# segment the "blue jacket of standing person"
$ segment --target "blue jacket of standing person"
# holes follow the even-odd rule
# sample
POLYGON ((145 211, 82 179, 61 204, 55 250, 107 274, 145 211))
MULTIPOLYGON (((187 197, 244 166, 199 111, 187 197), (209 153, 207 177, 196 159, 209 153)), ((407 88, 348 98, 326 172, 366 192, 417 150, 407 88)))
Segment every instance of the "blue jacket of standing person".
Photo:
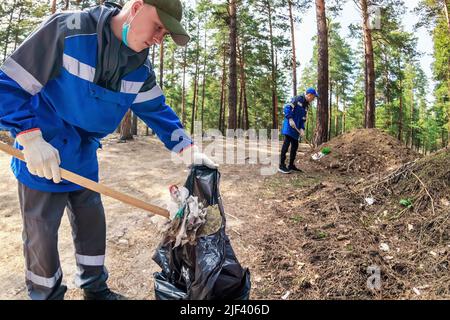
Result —
POLYGON ((309 104, 306 99, 304 95, 299 95, 299 96, 292 98, 290 103, 284 106, 284 114, 285 118, 284 119, 281 133, 284 135, 287 135, 295 139, 299 139, 299 132, 292 128, 289 123, 289 119, 293 119, 296 125, 299 130, 301 129, 305 130, 305 125, 307 117, 307 113, 309 108, 309 104))

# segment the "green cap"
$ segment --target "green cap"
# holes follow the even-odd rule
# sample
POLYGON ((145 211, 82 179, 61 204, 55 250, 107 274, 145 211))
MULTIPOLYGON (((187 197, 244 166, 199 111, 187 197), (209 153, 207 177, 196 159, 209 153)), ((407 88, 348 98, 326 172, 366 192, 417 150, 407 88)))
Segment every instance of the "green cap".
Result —
POLYGON ((182 15, 183 9, 180 0, 144 0, 144 3, 154 6, 156 9, 159 17, 164 26, 170 33, 172 38, 177 45, 181 46, 185 46, 189 41, 190 37, 181 24, 182 15))

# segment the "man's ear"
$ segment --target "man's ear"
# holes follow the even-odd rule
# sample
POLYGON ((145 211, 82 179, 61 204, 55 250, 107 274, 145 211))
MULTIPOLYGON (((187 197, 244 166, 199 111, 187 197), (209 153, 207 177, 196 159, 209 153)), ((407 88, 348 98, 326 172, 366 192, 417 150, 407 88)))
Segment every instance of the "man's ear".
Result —
POLYGON ((131 9, 131 13, 134 17, 140 8, 141 9, 143 6, 144 5, 143 0, 135 0, 135 1, 132 5, 131 9))

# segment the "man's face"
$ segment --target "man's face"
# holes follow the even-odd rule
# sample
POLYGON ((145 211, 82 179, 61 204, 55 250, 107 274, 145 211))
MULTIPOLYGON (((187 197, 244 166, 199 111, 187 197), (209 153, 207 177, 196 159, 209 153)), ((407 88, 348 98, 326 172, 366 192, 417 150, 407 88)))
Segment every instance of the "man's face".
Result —
POLYGON ((136 1, 131 7, 130 12, 131 18, 134 17, 131 23, 127 39, 129 47, 135 51, 139 52, 152 46, 161 43, 165 35, 169 33, 160 20, 155 7, 145 4, 141 1, 136 1))
POLYGON ((310 103, 314 101, 316 97, 314 96, 316 95, 311 94, 307 94, 305 97, 308 102, 310 103))

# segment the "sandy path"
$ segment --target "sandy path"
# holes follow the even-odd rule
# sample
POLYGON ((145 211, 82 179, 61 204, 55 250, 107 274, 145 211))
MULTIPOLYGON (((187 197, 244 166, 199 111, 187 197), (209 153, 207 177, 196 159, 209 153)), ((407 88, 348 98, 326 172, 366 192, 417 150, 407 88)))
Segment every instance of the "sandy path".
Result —
MULTIPOLYGON (((113 199, 103 197, 107 220, 107 252, 106 265, 110 273, 109 284, 111 288, 120 292, 131 299, 153 299, 153 272, 159 271, 159 267, 152 261, 151 257, 159 242, 158 225, 162 220, 141 210, 132 208, 113 199)), ((113 138, 107 139, 99 153, 101 182, 113 188, 154 204, 164 205, 169 198, 168 186, 172 184, 183 184, 188 173, 183 164, 174 165, 169 159, 170 154, 157 139, 150 137, 138 137, 135 141, 127 143, 119 143, 113 138)), ((0 240, 2 244, 0 248, 0 299, 27 299, 24 281, 24 264, 21 235, 22 225, 18 203, 17 190, 17 183, 9 168, 10 157, 0 153, 0 240)), ((252 205, 253 201, 260 201, 254 189, 265 179, 259 174, 261 166, 247 164, 238 166, 222 165, 220 170, 222 174, 221 191, 224 201, 226 212, 233 216, 228 218, 228 232, 237 255, 242 264, 251 268, 257 261, 259 254, 257 248, 246 241, 247 234, 253 231, 254 219, 252 205)), ((76 270, 73 247, 67 215, 64 215, 60 231, 59 249, 64 277, 64 281, 69 288, 66 299, 81 299, 81 292, 72 284, 76 270)), ((259 276, 252 272, 252 278, 259 276)))

